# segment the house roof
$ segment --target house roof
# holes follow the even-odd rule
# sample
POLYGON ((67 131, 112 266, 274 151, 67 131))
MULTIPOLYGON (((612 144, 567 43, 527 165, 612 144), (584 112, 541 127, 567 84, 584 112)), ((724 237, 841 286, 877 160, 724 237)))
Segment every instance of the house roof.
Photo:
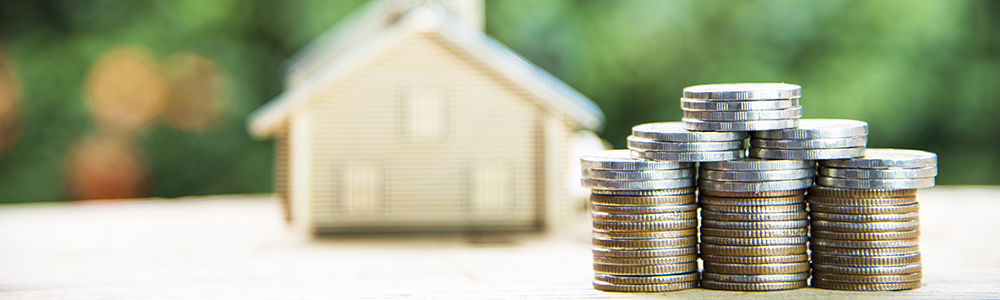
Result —
POLYGON ((288 82, 292 85, 286 91, 251 114, 248 121, 248 129, 256 137, 271 136, 290 112, 303 103, 319 88, 338 80, 379 53, 401 37, 416 30, 425 34, 436 36, 505 77, 531 95, 544 109, 564 113, 569 123, 577 127, 596 131, 603 127, 604 116, 600 109, 590 100, 558 79, 521 57, 508 48, 481 32, 466 25, 440 8, 401 6, 400 1, 374 1, 350 16, 288 60, 285 64, 288 82))

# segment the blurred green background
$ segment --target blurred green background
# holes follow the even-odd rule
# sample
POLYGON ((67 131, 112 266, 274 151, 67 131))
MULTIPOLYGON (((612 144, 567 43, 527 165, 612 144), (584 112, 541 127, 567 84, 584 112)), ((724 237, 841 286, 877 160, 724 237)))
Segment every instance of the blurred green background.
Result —
MULTIPOLYGON (((550 1, 500 0, 486 2, 486 32, 596 101, 609 121, 601 136, 622 149, 631 126, 644 122, 680 120, 678 99, 684 86, 708 83, 739 82, 787 82, 802 85, 805 118, 852 118, 870 123, 869 147, 914 148, 939 154, 939 184, 1000 184, 1000 97, 1000 1, 550 1)), ((163 197, 226 193, 271 192, 273 146, 271 141, 253 141, 244 128, 246 116, 282 91, 280 63, 364 2, 360 0, 340 1, 214 0, 142 1, 7 0, 0 3, 0 202, 54 201, 85 198, 150 196, 163 197), (117 88, 141 94, 140 105, 115 92, 117 88), (113 116, 127 116, 135 122, 119 124, 113 116)))

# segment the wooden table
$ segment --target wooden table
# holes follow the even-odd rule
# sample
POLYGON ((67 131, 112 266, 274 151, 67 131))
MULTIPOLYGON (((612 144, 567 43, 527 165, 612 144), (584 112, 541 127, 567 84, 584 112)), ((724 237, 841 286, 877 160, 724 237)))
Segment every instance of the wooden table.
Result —
POLYGON ((708 299, 813 298, 1000 298, 1000 187, 939 187, 921 191, 922 247, 925 277, 923 287, 913 291, 872 293, 832 291, 810 288, 780 292, 749 293, 713 291, 702 289, 656 294, 605 293, 593 290, 588 218, 582 212, 577 220, 543 234, 477 235, 473 234, 345 236, 317 240, 290 231, 281 219, 277 201, 266 195, 200 197, 168 200, 108 201, 8 205, 0 206, 0 299, 81 299, 192 298, 258 299, 403 298, 427 299, 508 298, 704 298, 708 299))

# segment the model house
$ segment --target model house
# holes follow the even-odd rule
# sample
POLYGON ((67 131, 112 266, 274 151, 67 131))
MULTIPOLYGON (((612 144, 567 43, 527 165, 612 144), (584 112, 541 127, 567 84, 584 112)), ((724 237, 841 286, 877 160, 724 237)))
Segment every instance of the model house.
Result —
POLYGON ((293 225, 318 233, 386 231, 531 230, 542 228, 583 206, 581 202, 568 196, 569 140, 577 130, 599 130, 605 119, 595 103, 483 33, 483 5, 481 1, 371 1, 285 62, 287 90, 249 116, 248 130, 256 137, 276 139, 276 190, 293 225))

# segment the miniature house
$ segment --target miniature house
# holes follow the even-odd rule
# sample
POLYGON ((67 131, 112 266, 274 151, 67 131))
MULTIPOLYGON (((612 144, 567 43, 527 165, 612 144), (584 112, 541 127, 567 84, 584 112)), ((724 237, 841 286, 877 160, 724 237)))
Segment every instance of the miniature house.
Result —
POLYGON ((400 1, 382 0, 368 3, 285 62, 288 90, 250 115, 248 128, 255 137, 276 139, 276 190, 291 224, 318 233, 388 231, 533 230, 543 228, 583 205, 568 196, 569 140, 577 130, 598 130, 603 124, 603 114, 590 100, 481 32, 483 15, 481 1, 400 1))

